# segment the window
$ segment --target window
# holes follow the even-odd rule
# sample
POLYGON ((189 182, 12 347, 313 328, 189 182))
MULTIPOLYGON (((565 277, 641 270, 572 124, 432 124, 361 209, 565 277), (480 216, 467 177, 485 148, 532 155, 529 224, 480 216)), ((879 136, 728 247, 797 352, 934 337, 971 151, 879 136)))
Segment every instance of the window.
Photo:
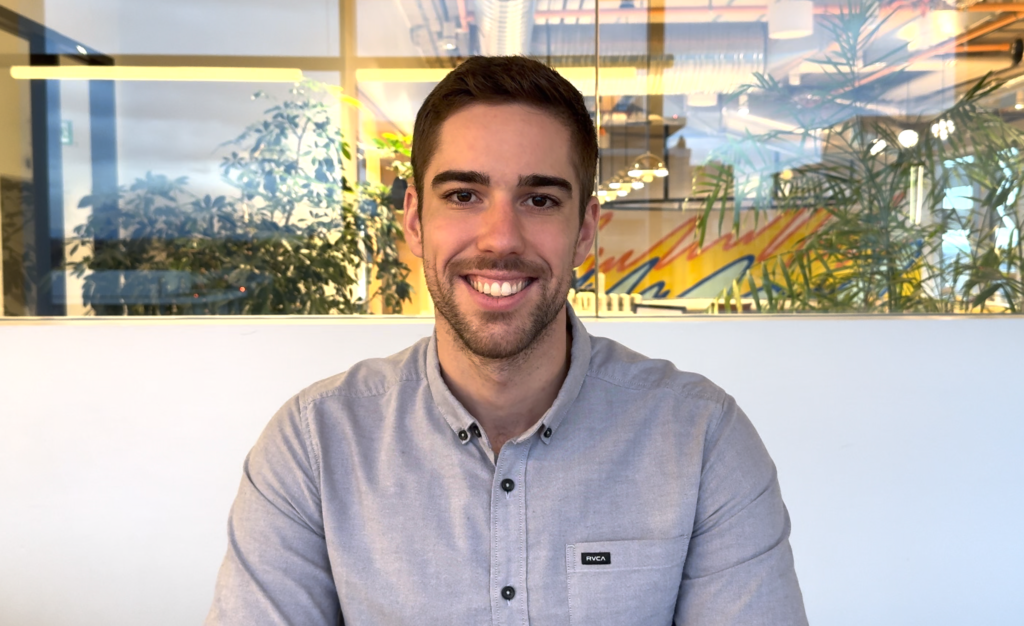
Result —
POLYGON ((678 315, 682 313, 1017 313, 1024 304, 1020 234, 1024 97, 1017 78, 1022 51, 1017 13, 991 12, 985 5, 924 11, 901 3, 826 3, 795 0, 712 2, 645 0, 508 2, 503 0, 364 0, 88 2, 49 0, 0 8, 0 125, 4 130, 0 167, 3 316, 327 314, 431 314, 432 306, 418 261, 403 244, 399 217, 414 115, 433 85, 468 55, 524 54, 553 66, 582 91, 598 125, 601 155, 597 191, 602 207, 598 247, 578 271, 571 302, 584 315, 678 315))

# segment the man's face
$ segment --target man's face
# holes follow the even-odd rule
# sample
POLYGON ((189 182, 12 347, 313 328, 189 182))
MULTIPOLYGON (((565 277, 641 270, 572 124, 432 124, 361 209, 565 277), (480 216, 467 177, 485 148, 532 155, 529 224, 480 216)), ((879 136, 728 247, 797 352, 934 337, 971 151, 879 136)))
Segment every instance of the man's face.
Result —
POLYGON ((442 124, 438 145, 423 177, 422 216, 417 215, 417 194, 411 187, 405 198, 406 237, 412 251, 423 259, 426 281, 437 311, 472 354, 491 359, 507 359, 526 351, 562 311, 572 278, 572 269, 584 261, 594 238, 598 209, 596 198, 590 201, 581 227, 579 220, 579 184, 572 165, 570 132, 557 118, 536 109, 519 105, 478 105, 462 109, 442 124))

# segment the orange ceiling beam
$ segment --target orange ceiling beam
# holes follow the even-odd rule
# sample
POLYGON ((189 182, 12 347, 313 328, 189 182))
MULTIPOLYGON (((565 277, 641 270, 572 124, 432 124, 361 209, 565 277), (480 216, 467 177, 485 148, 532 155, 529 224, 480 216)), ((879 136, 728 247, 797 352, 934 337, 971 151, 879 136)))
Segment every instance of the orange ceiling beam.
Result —
POLYGON ((952 44, 946 43, 928 49, 911 56, 903 62, 890 65, 863 78, 857 83, 858 87, 893 73, 914 63, 945 53, 955 50, 956 46, 966 44, 974 39, 1013 23, 1024 17, 1024 13, 1011 13, 983 23, 963 33, 955 38, 952 44))

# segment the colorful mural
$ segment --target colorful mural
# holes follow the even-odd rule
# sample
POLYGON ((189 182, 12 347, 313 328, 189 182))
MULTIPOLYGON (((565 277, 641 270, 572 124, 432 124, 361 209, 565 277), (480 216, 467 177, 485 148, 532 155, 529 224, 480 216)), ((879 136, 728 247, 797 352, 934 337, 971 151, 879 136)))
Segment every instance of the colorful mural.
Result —
MULTIPOLYGON (((824 211, 803 211, 743 216, 739 233, 717 234, 718 216, 712 214, 704 246, 698 244, 698 213, 689 211, 603 211, 599 225, 599 271, 603 273, 606 290, 611 294, 639 294, 645 299, 686 298, 714 298, 738 279, 753 265, 793 248, 805 237, 819 229, 828 217, 824 211)), ((577 290, 595 291, 594 256, 590 255, 577 272, 577 290)))

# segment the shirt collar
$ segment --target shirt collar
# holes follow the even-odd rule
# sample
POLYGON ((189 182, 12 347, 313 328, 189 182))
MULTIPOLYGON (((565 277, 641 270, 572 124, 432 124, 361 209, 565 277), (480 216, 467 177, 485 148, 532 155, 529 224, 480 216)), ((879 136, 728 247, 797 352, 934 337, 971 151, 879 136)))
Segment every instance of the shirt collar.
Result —
MULTIPOLYGON (((539 432, 541 440, 548 444, 553 439, 560 423, 579 394, 589 368, 591 353, 590 336, 570 305, 565 304, 572 340, 569 371, 552 405, 538 422, 514 441, 522 441, 539 432)), ((435 404, 461 444, 465 444, 473 439, 472 430, 479 427, 473 417, 452 394, 442 377, 437 351, 436 329, 429 341, 426 352, 426 376, 429 388, 435 404)))

